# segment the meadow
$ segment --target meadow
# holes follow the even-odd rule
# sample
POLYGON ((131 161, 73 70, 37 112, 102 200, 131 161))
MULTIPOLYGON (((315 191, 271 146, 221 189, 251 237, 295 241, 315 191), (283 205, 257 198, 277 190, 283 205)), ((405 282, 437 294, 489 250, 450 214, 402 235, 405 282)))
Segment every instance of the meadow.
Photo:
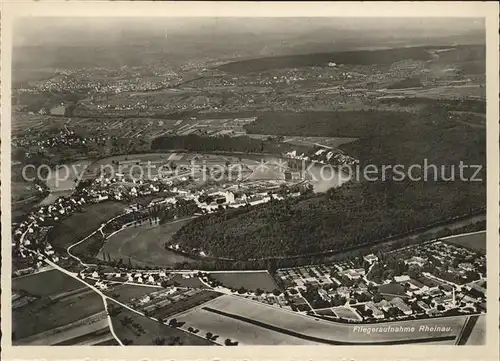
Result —
POLYGON ((469 234, 459 235, 444 238, 443 240, 449 243, 464 247, 474 251, 478 251, 484 253, 486 252, 486 245, 487 247, 486 238, 486 230, 481 232, 477 232, 469 234))
POLYGON ((136 227, 129 227, 115 234, 108 239, 103 246, 97 257, 103 259, 104 252, 113 260, 118 260, 122 259, 125 264, 128 264, 129 257, 133 266, 174 267, 177 263, 188 262, 192 261, 192 259, 164 248, 164 244, 169 241, 173 234, 184 225, 188 223, 191 219, 187 218, 159 225, 149 225, 149 223, 136 227))
POLYGON ((245 272, 224 272, 210 273, 211 277, 221 282, 225 287, 233 289, 238 289, 242 287, 250 291, 254 291, 260 289, 267 292, 271 292, 279 288, 270 274, 266 271, 247 271, 245 272))
POLYGON ((101 224, 122 213, 125 208, 124 204, 116 202, 104 202, 85 206, 83 213, 76 213, 58 223, 48 234, 48 240, 53 246, 59 249, 64 249, 86 237, 98 229, 101 224))

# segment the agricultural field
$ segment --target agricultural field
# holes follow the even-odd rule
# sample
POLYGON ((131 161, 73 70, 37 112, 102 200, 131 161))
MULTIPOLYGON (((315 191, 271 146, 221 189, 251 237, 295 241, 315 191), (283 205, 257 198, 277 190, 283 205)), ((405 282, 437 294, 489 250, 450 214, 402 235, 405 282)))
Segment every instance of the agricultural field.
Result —
POLYGON ((112 163, 117 162, 130 161, 135 160, 138 162, 160 162, 162 161, 167 162, 176 154, 170 153, 144 153, 146 154, 120 155, 114 156, 101 159, 94 162, 87 167, 83 173, 82 178, 85 180, 93 178, 98 175, 101 169, 104 170, 109 169, 109 167, 118 168, 112 163))
POLYGON ((214 344, 202 337, 199 337, 178 329, 160 323, 121 307, 121 312, 117 315, 112 317, 113 325, 115 332, 122 342, 126 344, 137 345, 155 345, 155 338, 162 339, 167 344, 177 338, 177 344, 188 345, 193 345, 208 346, 214 344))
POLYGON ((73 293, 66 295, 51 294, 52 300, 48 295, 34 301, 27 306, 21 307, 13 310, 12 317, 14 340, 22 339, 32 335, 76 322, 84 318, 89 317, 103 311, 104 307, 102 299, 98 294, 92 291, 82 290, 81 292, 73 293))
POLYGON ((197 307, 175 318, 181 322, 186 322, 181 328, 186 330, 190 327, 199 330, 198 333, 203 336, 210 332, 218 337, 216 341, 221 343, 228 338, 233 341, 237 341, 239 345, 313 345, 318 343, 305 340, 277 332, 263 328, 238 320, 204 310, 202 307, 197 307))
POLYGON ((125 205, 117 202, 105 202, 95 204, 85 207, 84 212, 80 213, 76 213, 60 222, 49 232, 48 237, 50 243, 55 247, 61 249, 65 249, 71 245, 81 240, 98 229, 101 224, 118 215, 124 211, 125 205))
POLYGON ((459 246, 483 253, 487 252, 486 251, 486 231, 470 234, 460 235, 444 238, 443 241, 459 246))
POLYGON ((103 253, 109 254, 111 260, 118 260, 122 259, 124 263, 128 263, 129 258, 133 266, 174 267, 177 263, 188 262, 193 260, 180 254, 165 249, 164 244, 169 241, 173 234, 183 226, 189 222, 192 218, 186 218, 164 224, 151 226, 147 223, 137 227, 129 227, 115 234, 107 240, 101 249, 97 257, 103 260, 103 253))
POLYGON ((31 295, 40 297, 49 296, 78 289, 84 286, 81 282, 57 270, 48 270, 50 271, 41 272, 12 279, 12 289, 13 293, 20 292, 25 292, 31 295))
POLYGON ((66 325, 30 336, 26 338, 16 341, 16 345, 75 345, 79 344, 90 345, 113 339, 109 329, 106 313, 102 312, 87 318, 85 318, 68 325, 66 325))
POLYGON ((242 287, 250 291, 254 291, 259 288, 266 292, 271 292, 279 288, 270 274, 266 271, 247 271, 245 272, 219 272, 210 274, 213 278, 221 282, 225 287, 233 289, 238 289, 242 287))
POLYGON ((486 88, 480 85, 471 84, 469 85, 441 86, 424 88, 414 89, 399 89, 385 90, 384 93, 388 95, 398 94, 399 95, 403 95, 409 97, 428 97, 433 99, 438 98, 443 98, 454 99, 463 97, 467 97, 479 99, 485 99, 486 95, 486 88))
POLYGON ((24 205, 22 204, 28 203, 33 200, 37 200, 40 196, 40 192, 35 188, 33 183, 22 181, 11 181, 11 190, 12 204, 14 207, 24 205))
POLYGON ((383 326, 404 327, 414 327, 412 332, 397 329, 393 332, 373 332, 368 334, 358 330, 355 325, 338 323, 322 320, 259 303, 253 302, 237 296, 222 296, 204 305, 205 308, 219 314, 223 313, 231 318, 243 320, 248 323, 260 323, 262 327, 270 329, 279 329, 286 332, 320 340, 324 343, 333 343, 337 344, 348 343, 361 343, 366 344, 407 342, 416 341, 433 341, 432 338, 441 337, 452 339, 457 336, 467 318, 462 316, 383 323, 383 326), (428 327, 449 327, 449 329, 429 329, 428 327))
POLYGON ((180 293, 167 297, 167 299, 159 302, 153 302, 148 308, 153 310, 151 310, 153 317, 164 320, 168 317, 172 316, 198 306, 215 298, 220 296, 220 293, 204 290, 188 290, 188 291, 180 293))

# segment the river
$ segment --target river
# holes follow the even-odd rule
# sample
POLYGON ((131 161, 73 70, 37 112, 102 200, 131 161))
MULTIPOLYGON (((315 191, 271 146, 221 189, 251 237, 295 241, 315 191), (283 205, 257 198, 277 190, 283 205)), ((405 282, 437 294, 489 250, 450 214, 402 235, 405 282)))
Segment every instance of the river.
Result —
POLYGON ((247 158, 255 160, 263 160, 272 167, 274 166, 278 167, 281 164, 285 163, 290 164, 295 161, 300 165, 297 171, 301 171, 313 186, 314 192, 318 193, 327 191, 328 189, 338 187, 350 180, 349 174, 339 171, 335 166, 318 163, 312 163, 308 161, 294 160, 287 158, 265 155, 264 156, 252 155, 248 156, 242 156, 242 158, 247 158))
POLYGON ((58 198, 71 195, 74 191, 76 184, 75 179, 79 179, 85 168, 92 163, 88 160, 82 160, 69 164, 60 165, 55 169, 51 170, 46 180, 46 184, 50 192, 38 205, 40 206, 47 205, 54 203, 58 198))

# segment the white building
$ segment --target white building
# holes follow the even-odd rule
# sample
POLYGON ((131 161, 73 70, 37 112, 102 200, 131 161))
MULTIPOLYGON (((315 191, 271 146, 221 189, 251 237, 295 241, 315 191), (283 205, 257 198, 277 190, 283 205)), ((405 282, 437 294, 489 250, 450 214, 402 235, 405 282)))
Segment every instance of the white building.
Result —
POLYGON ((378 261, 378 257, 377 256, 373 254, 368 254, 370 255, 367 255, 363 257, 366 262, 370 264, 371 264, 378 261))
POLYGON ((384 313, 378 308, 377 308, 373 302, 367 302, 365 305, 365 309, 367 310, 371 310, 374 317, 378 319, 384 318, 384 313))
POLYGON ((404 282, 406 282, 410 280, 410 277, 407 275, 403 275, 399 276, 396 276, 395 275, 394 280, 399 283, 404 282))

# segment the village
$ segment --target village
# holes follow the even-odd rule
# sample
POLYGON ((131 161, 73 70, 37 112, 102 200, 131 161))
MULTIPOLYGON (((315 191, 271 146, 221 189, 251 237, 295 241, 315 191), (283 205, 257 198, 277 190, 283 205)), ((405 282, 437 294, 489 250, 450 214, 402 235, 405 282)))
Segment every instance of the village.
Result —
MULTIPOLYGON (((243 182, 238 177, 234 180, 228 177, 230 170, 229 165, 217 162, 199 167, 194 157, 188 162, 176 165, 166 157, 158 155, 162 160, 152 161, 141 161, 139 157, 112 163, 94 171, 85 171, 80 174, 81 178, 76 190, 70 195, 58 198, 51 204, 42 205, 36 208, 21 221, 13 224, 13 236, 12 243, 15 259, 21 262, 19 270, 15 269, 13 274, 24 274, 33 272, 43 265, 42 256, 38 256, 34 264, 29 264, 30 255, 24 249, 29 249, 42 252, 54 262, 58 262, 59 258, 47 238, 48 229, 77 213, 85 212, 85 208, 93 204, 123 204, 121 221, 115 221, 114 227, 119 229, 134 225, 131 218, 125 215, 133 215, 134 219, 152 218, 152 209, 173 209, 173 217, 198 216, 233 208, 254 206, 272 201, 280 201, 288 197, 299 197, 308 185, 298 186, 296 180, 258 179, 243 182), (222 171, 226 173, 219 182, 206 181, 206 172, 222 171), (157 169, 154 174, 149 173, 150 168, 157 169), (163 172, 159 170, 163 165, 168 171, 163 172), (139 172, 134 173, 133 167, 139 172)), ((178 250, 178 244, 169 246, 178 250)), ((159 221, 155 215, 154 220, 159 221)))
POLYGON ((392 320, 433 317, 456 314, 486 312, 486 258, 483 254, 440 240, 435 240, 424 244, 393 251, 391 255, 379 256, 372 254, 365 255, 362 260, 348 261, 331 265, 319 265, 277 270, 277 277, 281 279, 286 288, 292 309, 326 319, 341 320, 348 322, 376 322, 392 320))

